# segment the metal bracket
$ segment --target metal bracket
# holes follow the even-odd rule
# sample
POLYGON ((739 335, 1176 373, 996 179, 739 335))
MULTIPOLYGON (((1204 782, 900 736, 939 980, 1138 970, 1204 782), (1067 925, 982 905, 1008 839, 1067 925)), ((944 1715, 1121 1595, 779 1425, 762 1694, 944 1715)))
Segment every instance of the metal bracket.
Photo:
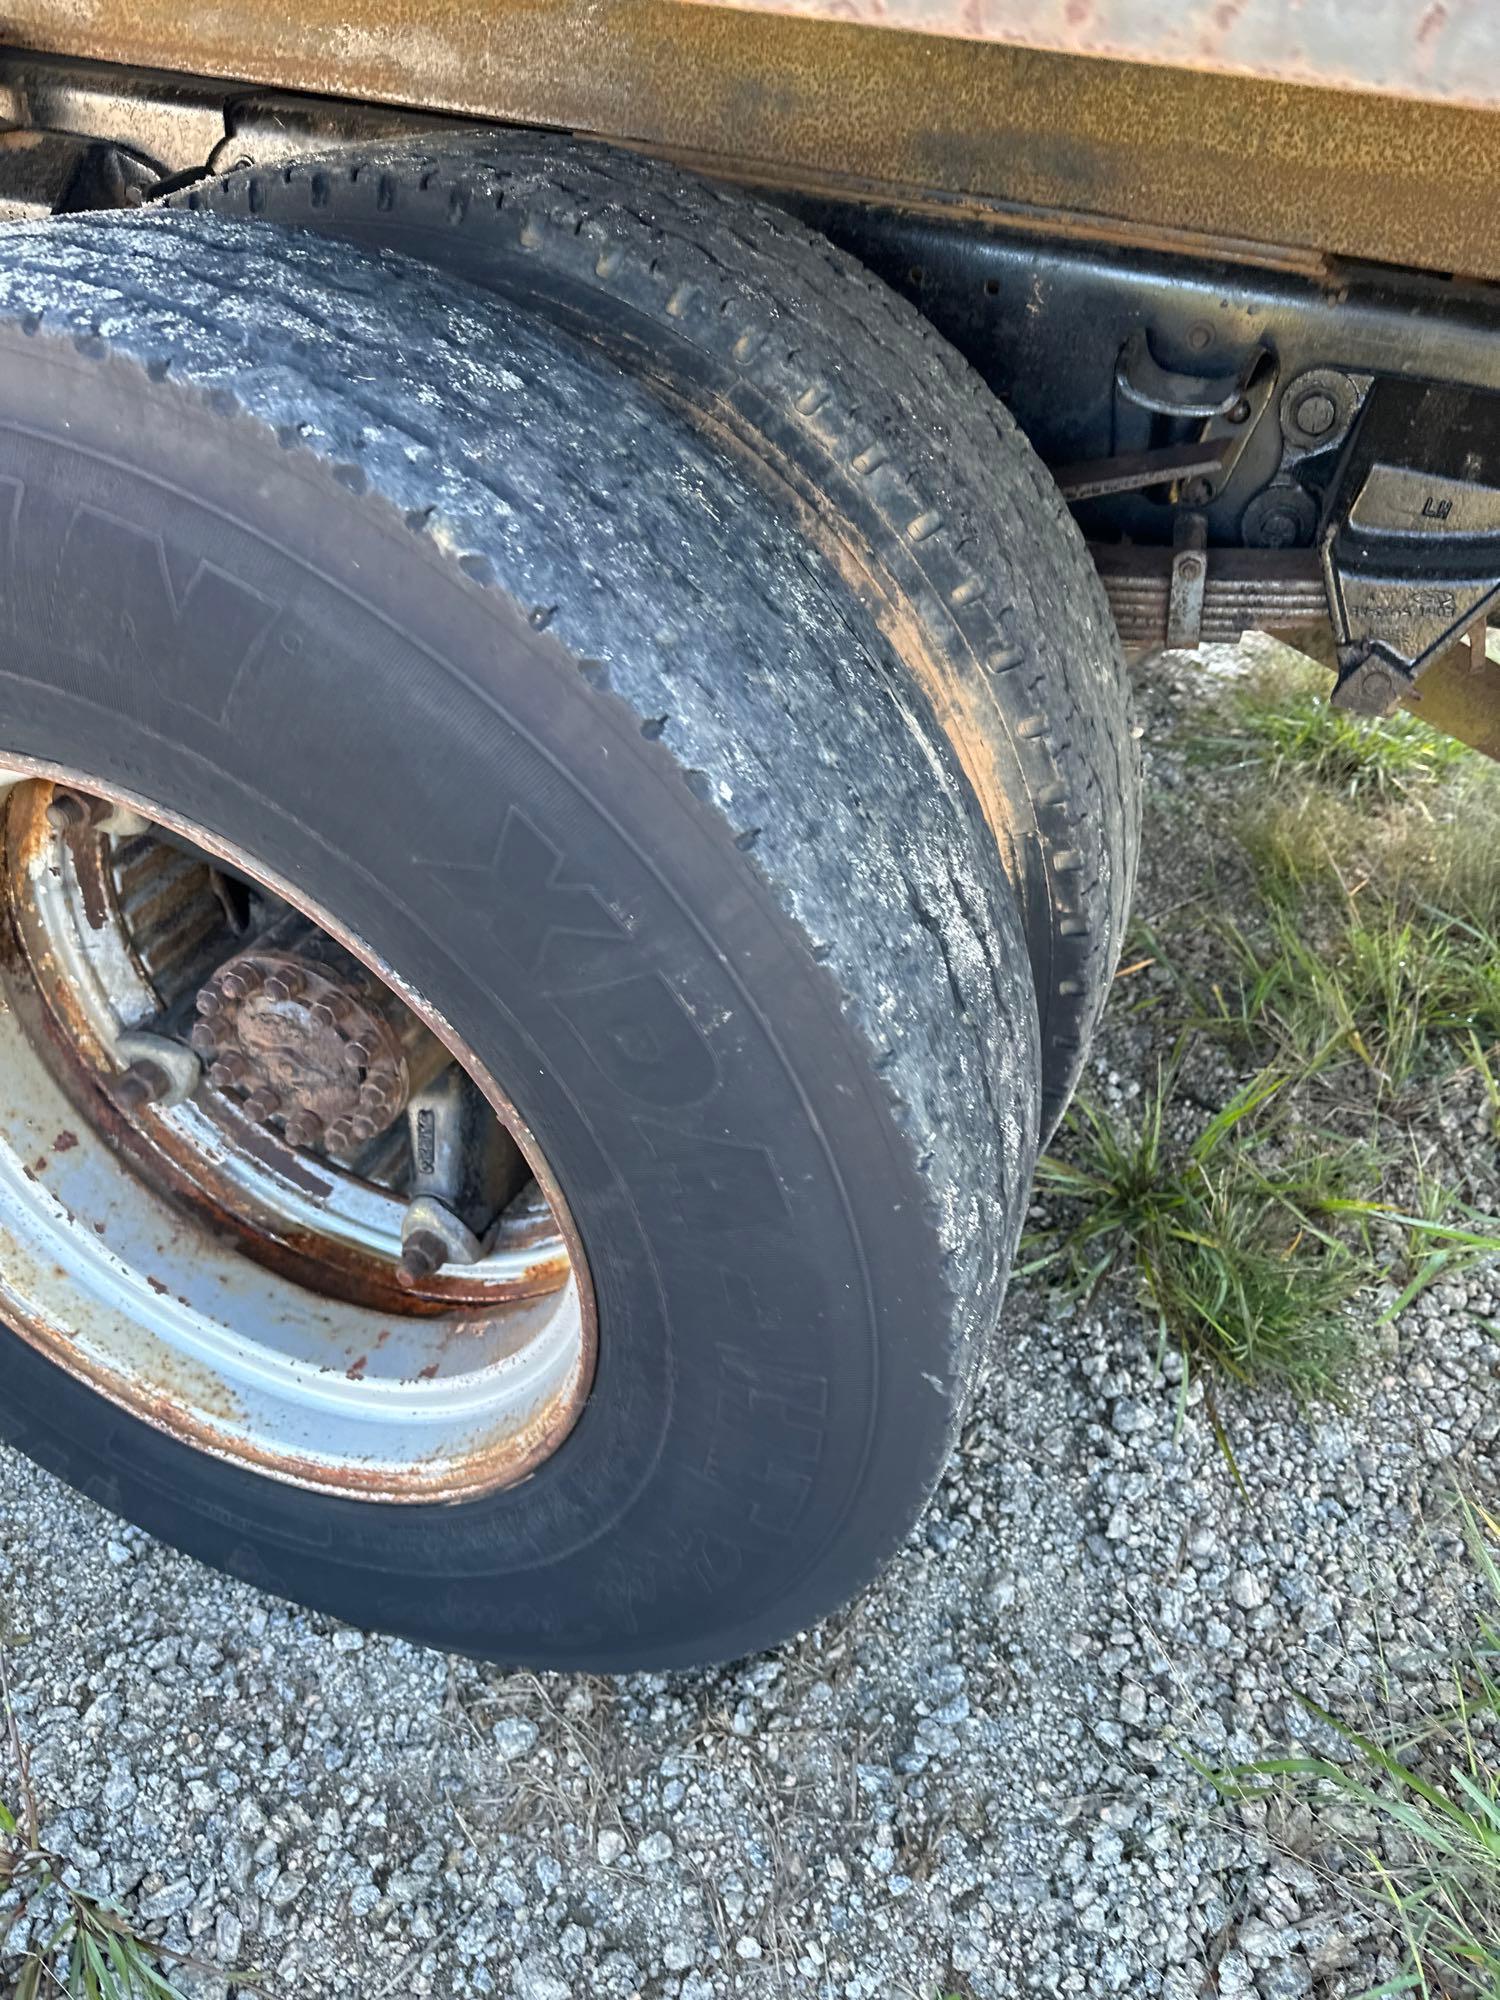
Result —
POLYGON ((1200 645, 1208 567, 1206 522, 1199 512, 1183 512, 1176 519, 1176 543, 1169 586, 1166 645, 1171 650, 1191 650, 1200 645))
POLYGON ((1500 395, 1404 381, 1381 381, 1372 391, 1342 460, 1320 546, 1341 671, 1331 699, 1354 711, 1382 715, 1414 687, 1424 670, 1500 601, 1500 395))

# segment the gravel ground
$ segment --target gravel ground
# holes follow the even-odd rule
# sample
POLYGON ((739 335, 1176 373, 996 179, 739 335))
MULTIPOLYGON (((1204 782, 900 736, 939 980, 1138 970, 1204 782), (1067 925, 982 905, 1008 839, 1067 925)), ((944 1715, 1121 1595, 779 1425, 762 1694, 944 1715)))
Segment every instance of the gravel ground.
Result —
MULTIPOLYGON (((167 1945, 262 1971, 268 1995, 514 1994, 521 2000, 641 1995, 974 1996, 1127 1992, 1147 1996, 1353 1994, 1396 1971, 1393 1946, 1352 1913, 1328 1864, 1327 1828, 1296 1812, 1268 1834, 1255 1809, 1219 1807, 1188 1758, 1219 1764, 1290 1744, 1324 1748, 1291 1690, 1358 1714, 1384 1672, 1397 1702, 1431 1693, 1464 1604, 1465 1570, 1453 1522, 1452 1485, 1495 1494, 1500 1273, 1434 1288, 1376 1338, 1348 1408, 1308 1426, 1277 1400, 1221 1405, 1246 1491, 1234 1485, 1194 1381, 1176 1429, 1177 1359, 1161 1367, 1128 1280, 1076 1311, 1033 1289, 1012 1297, 1005 1368, 988 1383, 933 1507, 885 1580, 848 1613, 777 1653, 713 1675, 609 1680, 507 1674, 338 1627, 207 1573, 114 1521, 19 1458, 0 1452, 0 1601, 48 1839, 167 1945)), ((1204 843, 1183 840, 1183 777, 1172 751, 1159 749, 1142 913, 1149 918, 1199 888, 1204 843)), ((1131 1100, 1154 1076, 1160 1048, 1126 1013, 1106 1029, 1089 1087, 1104 1102, 1131 1100)), ((1202 669, 1165 661, 1145 691, 1148 741, 1159 741, 1202 669)), ((1477 1108, 1451 1093, 1424 1138, 1473 1171, 1477 1108)), ((190 1972, 185 1990, 224 1995, 226 1981, 190 1972)))

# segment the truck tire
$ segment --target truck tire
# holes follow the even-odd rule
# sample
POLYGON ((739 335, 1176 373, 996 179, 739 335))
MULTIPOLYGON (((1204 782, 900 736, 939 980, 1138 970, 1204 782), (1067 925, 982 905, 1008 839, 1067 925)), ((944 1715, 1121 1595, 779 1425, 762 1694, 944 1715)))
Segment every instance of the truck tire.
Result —
MULTIPOLYGON (((465 1062, 555 1204, 580 1342, 565 1433, 505 1432, 530 1452, 517 1476, 476 1488, 451 1409, 476 1387, 464 1344, 492 1326, 428 1298, 411 1316, 315 1293, 298 1273, 335 1167, 262 1129, 243 1171, 323 1172, 312 1221, 261 1244, 236 1215, 153 1192, 140 1159, 213 1111, 231 1132, 274 1115, 213 1070, 183 1103, 167 1092, 169 1022, 101 1099, 89 1077, 20 1051, 39 987, 0 1014, 0 1436, 95 1499, 210 1564, 345 1619, 505 1662, 584 1670, 687 1667, 770 1645, 838 1606, 896 1550, 939 1475, 998 1316, 1038 1140, 1037 1018, 1025 939, 969 784, 928 699, 823 551, 693 425, 539 316, 400 258, 205 216, 156 211, 53 221, 0 235, 0 761, 10 778, 5 867, 43 843, 6 919, 20 938, 74 848, 127 871, 138 849, 233 886, 313 922, 313 974, 335 946, 465 1062), (398 1464, 370 1426, 398 1422, 447 1441, 398 1464), (336 1463, 322 1427, 333 1411, 353 1441, 336 1463)), ((228 1032, 223 967, 197 993, 193 1049, 228 1032)), ((1026 473, 1011 494, 1045 543, 1054 516, 1026 473)), ((304 1007, 285 971, 266 1005, 304 1007)))
POLYGON ((728 437, 873 608, 884 634, 930 696, 972 784, 1022 907, 1041 1016, 1045 1131, 1050 1132, 1073 1091, 1117 963, 1136 868, 1139 776, 1124 665, 1111 615, 1084 545, 1052 481, 987 387, 932 326, 869 271, 801 223, 755 198, 650 159, 554 135, 497 131, 442 153, 409 146, 238 172, 174 197, 185 207, 303 227, 419 258, 549 317, 667 395, 714 436, 728 437))

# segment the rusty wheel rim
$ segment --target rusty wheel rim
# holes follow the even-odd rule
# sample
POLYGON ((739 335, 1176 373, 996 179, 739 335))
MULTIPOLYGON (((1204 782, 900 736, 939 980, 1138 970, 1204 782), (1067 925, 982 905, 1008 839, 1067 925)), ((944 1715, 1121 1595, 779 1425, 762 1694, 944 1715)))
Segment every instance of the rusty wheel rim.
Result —
POLYGON ((576 1228, 544 1157, 497 1082, 430 1003, 325 911, 228 844, 161 807, 54 766, 9 758, 0 770, 0 975, 0 1318, 61 1366, 122 1407, 193 1446, 291 1484, 371 1501, 410 1502, 474 1498, 525 1479, 566 1437, 587 1398, 595 1355, 593 1296, 576 1228))

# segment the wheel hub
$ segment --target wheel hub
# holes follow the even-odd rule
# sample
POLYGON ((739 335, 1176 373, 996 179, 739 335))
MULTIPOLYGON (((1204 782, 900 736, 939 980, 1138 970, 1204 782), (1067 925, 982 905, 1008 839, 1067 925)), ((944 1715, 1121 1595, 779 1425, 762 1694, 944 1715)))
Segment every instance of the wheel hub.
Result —
POLYGON ((433 1068, 442 1053, 414 1022, 402 1033, 374 982, 355 968, 315 959, 310 952, 258 948, 241 952, 226 961, 198 991, 191 1043, 208 1065, 209 1083, 239 1103, 254 1122, 279 1127, 293 1147, 349 1156, 389 1129, 406 1109, 412 1086, 412 1056, 433 1068))

